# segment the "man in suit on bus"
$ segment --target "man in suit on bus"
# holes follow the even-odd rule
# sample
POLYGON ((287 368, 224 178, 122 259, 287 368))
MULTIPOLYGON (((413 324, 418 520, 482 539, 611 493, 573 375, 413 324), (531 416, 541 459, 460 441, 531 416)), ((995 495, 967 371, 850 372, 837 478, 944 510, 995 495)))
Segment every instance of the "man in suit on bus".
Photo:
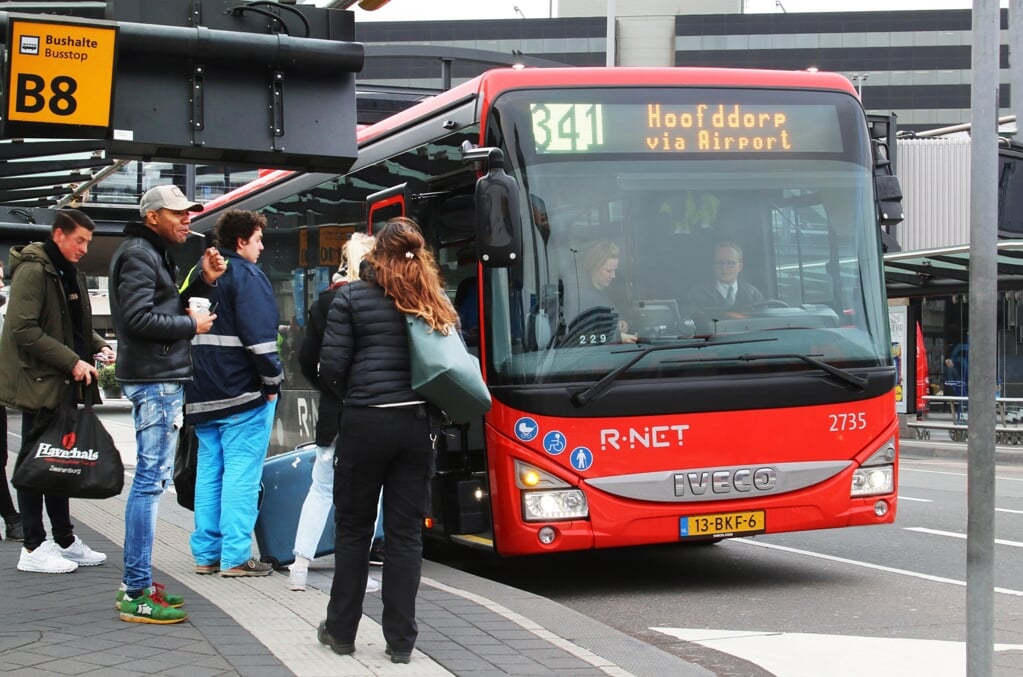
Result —
POLYGON ((764 300, 764 295, 755 286, 739 279, 743 266, 742 250, 735 242, 723 242, 716 245, 714 250, 713 269, 714 279, 690 289, 688 297, 690 306, 693 311, 718 311, 724 313, 732 312, 739 313, 750 310, 754 305, 764 300))

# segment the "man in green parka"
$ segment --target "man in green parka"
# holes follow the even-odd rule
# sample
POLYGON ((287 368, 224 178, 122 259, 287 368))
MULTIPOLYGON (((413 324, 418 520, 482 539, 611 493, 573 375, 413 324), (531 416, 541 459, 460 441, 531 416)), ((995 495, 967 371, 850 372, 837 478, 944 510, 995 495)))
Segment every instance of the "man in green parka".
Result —
MULTIPOLYGON (((22 410, 22 441, 31 439, 33 429, 42 429, 48 424, 61 401, 80 392, 78 383, 89 387, 98 376, 93 356, 102 352, 109 361, 114 359, 113 349, 93 330, 91 305, 85 278, 76 265, 88 250, 96 226, 91 218, 77 209, 57 210, 49 241, 12 249, 9 268, 10 288, 6 319, 0 339, 0 403, 22 410)), ((17 568, 22 571, 42 573, 68 573, 80 566, 98 565, 106 561, 106 555, 93 551, 76 536, 70 518, 68 498, 18 489, 18 499, 24 533, 24 542, 17 568), (52 527, 54 541, 47 540, 42 514, 44 502, 52 527)), ((21 454, 26 454, 27 446, 23 444, 21 454)))

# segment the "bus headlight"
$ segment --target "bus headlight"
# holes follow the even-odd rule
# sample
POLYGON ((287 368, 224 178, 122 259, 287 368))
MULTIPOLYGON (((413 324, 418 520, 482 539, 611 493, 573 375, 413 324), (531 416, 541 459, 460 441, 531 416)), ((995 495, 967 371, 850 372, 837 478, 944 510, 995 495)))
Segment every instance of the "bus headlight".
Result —
POLYGON ((851 497, 878 495, 892 493, 894 489, 894 464, 897 457, 896 441, 893 436, 884 443, 864 461, 859 469, 854 472, 851 484, 851 497))
POLYGON ((878 467, 864 467, 854 471, 851 486, 851 497, 868 496, 892 493, 894 489, 894 484, 893 480, 894 474, 892 466, 882 466, 878 467))
POLYGON ((575 489, 546 491, 529 491, 523 492, 523 519, 528 522, 576 519, 588 517, 588 506, 585 494, 581 490, 575 489))
POLYGON ((588 517, 588 503, 582 490, 572 488, 568 483, 553 475, 520 460, 515 460, 516 486, 521 490, 523 511, 523 519, 528 522, 577 519, 588 517))

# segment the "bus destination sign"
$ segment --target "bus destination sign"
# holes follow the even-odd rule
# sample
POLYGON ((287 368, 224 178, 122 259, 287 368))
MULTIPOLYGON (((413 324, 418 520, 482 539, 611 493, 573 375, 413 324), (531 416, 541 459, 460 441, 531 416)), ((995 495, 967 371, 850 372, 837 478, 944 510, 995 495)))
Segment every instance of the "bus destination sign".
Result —
POLYGON ((12 123, 107 128, 110 123, 113 90, 117 24, 40 21, 36 18, 12 17, 9 22, 5 122, 12 123))
POLYGON ((842 152, 842 142, 837 111, 834 106, 778 104, 774 105, 709 102, 678 104, 651 102, 642 104, 592 103, 538 103, 530 106, 535 147, 537 154, 582 153, 737 153, 842 152))

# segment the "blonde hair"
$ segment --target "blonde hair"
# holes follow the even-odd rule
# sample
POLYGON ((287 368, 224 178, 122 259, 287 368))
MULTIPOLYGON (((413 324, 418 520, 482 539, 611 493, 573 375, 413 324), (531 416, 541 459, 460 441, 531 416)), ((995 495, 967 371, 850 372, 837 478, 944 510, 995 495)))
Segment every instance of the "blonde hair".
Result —
POLYGON ((596 241, 590 243, 584 247, 581 261, 583 269, 591 273, 610 259, 620 259, 620 249, 613 243, 605 241, 596 241))
POLYGON ((347 270, 345 279, 350 283, 359 279, 359 270, 361 262, 373 248, 375 244, 375 237, 364 233, 357 232, 352 234, 343 246, 343 255, 344 259, 347 263, 347 270))

